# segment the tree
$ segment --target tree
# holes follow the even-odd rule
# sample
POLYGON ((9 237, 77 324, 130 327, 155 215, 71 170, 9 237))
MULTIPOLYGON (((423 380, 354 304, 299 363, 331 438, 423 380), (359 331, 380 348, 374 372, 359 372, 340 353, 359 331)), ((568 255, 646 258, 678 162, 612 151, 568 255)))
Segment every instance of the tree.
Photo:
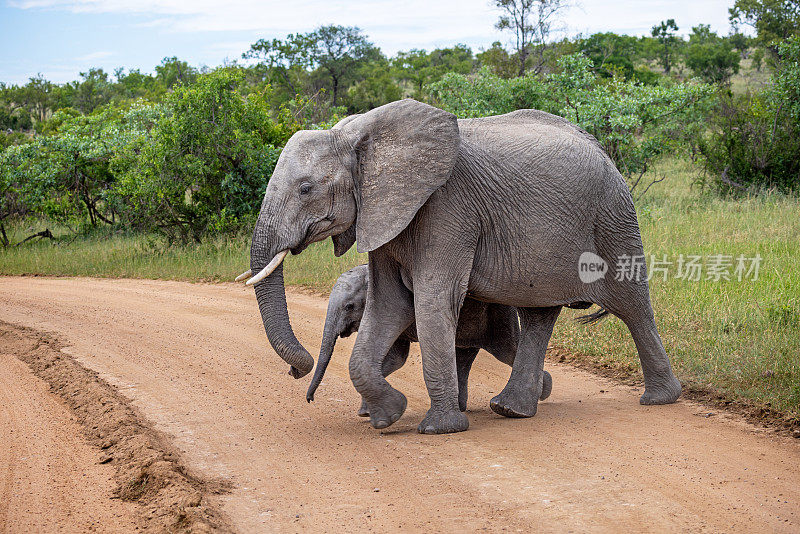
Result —
POLYGON ((115 90, 116 95, 125 99, 133 99, 143 97, 149 97, 153 98, 159 96, 162 91, 156 89, 157 81, 152 75, 141 73, 140 69, 129 69, 126 74, 123 68, 119 68, 114 71, 114 75, 116 79, 115 90))
POLYGON ((619 35, 612 32, 594 34, 580 41, 581 50, 591 61, 597 73, 604 77, 611 77, 615 74, 620 74, 627 78, 632 78, 634 73, 634 60, 636 52, 637 38, 625 35, 619 35))
POLYGON ((86 72, 81 72, 80 75, 83 80, 80 82, 73 82, 74 92, 72 99, 72 106, 86 114, 90 113, 100 106, 104 105, 110 102, 113 96, 113 91, 112 84, 107 73, 101 68, 91 68, 86 72))
POLYGON ((710 31, 710 26, 702 24, 693 28, 686 51, 686 65, 692 70, 695 75, 699 76, 709 83, 724 84, 729 83, 731 76, 739 71, 740 54, 734 49, 730 39, 721 38, 714 32, 710 31))
POLYGON ((309 76, 307 69, 314 69, 321 72, 326 80, 324 86, 329 83, 334 107, 338 105, 340 92, 345 89, 348 82, 355 82, 353 75, 359 66, 376 58, 380 53, 378 49, 372 45, 357 27, 329 25, 320 27, 308 34, 289 34, 284 40, 276 39, 269 41, 262 39, 253 44, 249 50, 243 54, 244 59, 259 58, 268 75, 278 77, 283 86, 291 92, 290 98, 303 92, 302 82, 309 76))
POLYGON ((309 39, 312 44, 310 59, 313 65, 326 71, 331 79, 332 87, 332 105, 337 106, 339 92, 344 78, 360 63, 367 59, 371 51, 377 50, 361 33, 359 27, 348 27, 333 25, 320 27, 309 35, 309 39))
POLYGON ((197 80, 198 73, 197 69, 193 68, 185 61, 180 60, 174 57, 166 57, 162 60, 161 64, 155 67, 156 75, 156 79, 164 88, 169 89, 173 88, 177 83, 189 84, 193 83, 197 80))
POLYGON ((733 7, 729 9, 729 20, 735 26, 745 24, 754 28, 757 33, 757 40, 771 52, 773 56, 777 55, 778 49, 778 42, 800 33, 800 0, 735 0, 733 7))
POLYGON ((506 79, 511 78, 517 73, 517 68, 508 52, 499 41, 495 41, 492 45, 492 47, 477 54, 476 57, 480 64, 488 68, 496 75, 506 79))
POLYGON ((733 48, 739 52, 741 58, 744 59, 747 57, 747 53, 751 45, 752 39, 743 34, 739 32, 734 32, 728 36, 728 39, 731 44, 733 48))
POLYGON ((28 83, 17 91, 17 96, 20 100, 20 104, 28 111, 33 119, 38 122, 44 122, 53 108, 54 93, 59 87, 44 78, 42 74, 39 74, 35 77, 31 77, 28 83))
POLYGON ((414 49, 407 52, 399 52, 392 61, 397 77, 402 81, 410 82, 414 90, 412 95, 418 98, 424 98, 424 86, 439 80, 445 74, 449 72, 455 72, 468 75, 473 69, 474 61, 471 49, 465 45, 459 44, 449 48, 438 48, 429 53, 424 50, 414 49))
POLYGON ((391 75, 391 70, 387 58, 383 57, 361 67, 358 73, 359 81, 349 87, 346 98, 348 111, 354 113, 364 112, 402 98, 402 91, 391 75))
POLYGON ((661 45, 661 51, 659 55, 659 59, 662 66, 664 68, 665 74, 670 75, 676 48, 679 43, 679 39, 675 33, 679 29, 674 19, 668 19, 655 26, 652 27, 651 34, 661 45))
POLYGON ((25 206, 22 201, 19 189, 19 180, 20 176, 17 171, 20 164, 19 149, 15 147, 4 150, 0 150, 0 243, 5 247, 9 245, 10 241, 6 232, 4 223, 6 219, 13 216, 22 215, 25 213, 25 206))
POLYGON ((503 12, 495 26, 499 30, 507 30, 513 32, 515 39, 515 48, 518 58, 518 75, 522 76, 525 72, 527 59, 531 53, 531 47, 537 47, 539 60, 534 67, 534 72, 540 72, 544 62, 543 57, 547 41, 553 30, 553 25, 558 14, 570 5, 567 0, 493 0, 495 6, 503 12))
POLYGON ((433 85, 432 92, 440 106, 460 117, 477 117, 504 113, 523 108, 536 108, 565 117, 594 135, 630 183, 632 190, 640 182, 644 173, 658 156, 676 147, 686 139, 683 133, 694 123, 702 124, 705 108, 714 91, 710 85, 692 82, 660 86, 645 85, 618 77, 603 79, 592 71, 591 61, 582 53, 560 57, 559 72, 542 76, 530 75, 505 81, 483 68, 476 76, 448 75, 433 85))
POLYGON ((706 135, 701 139, 700 150, 704 158, 703 165, 712 186, 726 193, 744 193, 768 189, 776 189, 788 192, 800 192, 800 36, 794 36, 777 45, 777 54, 783 59, 772 76, 771 83, 764 92, 738 96, 724 95, 707 121, 706 135))
POLYGON ((108 166, 123 138, 120 134, 118 115, 114 110, 105 109, 90 115, 81 115, 73 110, 56 112, 50 122, 55 123, 53 134, 39 136, 29 143, 7 148, 3 153, 7 161, 14 162, 4 171, 6 183, 14 183, 18 196, 29 211, 64 223, 88 220, 93 226, 102 221, 109 224, 113 222, 114 212, 107 200, 116 179, 108 166))
POLYGON ((258 58, 266 71, 268 80, 273 84, 276 80, 293 95, 300 94, 300 77, 305 74, 305 68, 311 64, 311 34, 288 34, 285 40, 276 39, 268 40, 262 39, 251 45, 250 50, 243 54, 244 59, 258 58))

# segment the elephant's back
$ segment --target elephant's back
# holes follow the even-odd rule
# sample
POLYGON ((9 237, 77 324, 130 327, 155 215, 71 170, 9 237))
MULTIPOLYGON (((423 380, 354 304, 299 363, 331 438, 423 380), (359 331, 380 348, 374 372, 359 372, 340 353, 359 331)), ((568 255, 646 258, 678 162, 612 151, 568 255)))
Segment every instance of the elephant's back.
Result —
POLYGON ((516 130, 523 135, 534 134, 538 132, 546 133, 557 138, 575 138, 592 146, 602 152, 602 147, 595 137, 581 128, 562 117, 539 110, 533 109, 521 109, 505 114, 457 120, 461 136, 471 136, 482 133, 497 133, 502 137, 509 129, 516 130))
POLYGON ((596 138, 576 125, 561 117, 540 110, 522 109, 507 114, 471 119, 459 119, 458 124, 464 150, 496 158, 512 168, 518 170, 522 178, 529 177, 556 183, 562 178, 570 189, 586 187, 615 190, 625 186, 624 180, 596 138))

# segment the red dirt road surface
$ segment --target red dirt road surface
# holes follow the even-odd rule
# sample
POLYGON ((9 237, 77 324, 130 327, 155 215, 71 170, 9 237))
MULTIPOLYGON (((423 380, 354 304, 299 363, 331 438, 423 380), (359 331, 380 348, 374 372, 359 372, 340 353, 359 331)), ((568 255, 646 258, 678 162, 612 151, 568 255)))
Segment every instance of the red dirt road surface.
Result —
MULTIPOLYGON (((341 341, 314 403, 304 402, 310 376, 295 381, 268 345, 251 288, 230 284, 216 285, 153 281, 0 277, 0 320, 55 335, 69 354, 119 390, 155 428, 171 436, 186 465, 204 477, 229 481, 233 490, 213 498, 234 529, 242 532, 367 530, 456 531, 679 531, 800 532, 800 440, 779 436, 689 401, 658 407, 638 406, 639 391, 551 361, 545 363, 554 380, 553 392, 533 419, 504 419, 489 410, 489 399, 502 388, 511 370, 482 353, 472 369, 469 406, 470 430, 456 435, 424 436, 415 431, 428 406, 418 350, 390 381, 409 398, 408 409, 399 422, 381 433, 355 414, 360 400, 348 378, 347 359, 355 336, 341 341)), ((102 531, 125 531, 131 506, 109 498, 112 486, 107 465, 98 465, 99 452, 83 441, 68 411, 18 359, 0 353, 0 530, 76 531, 94 526, 102 531)), ((288 296, 291 318, 299 339, 313 355, 318 349, 327 300, 290 289, 288 296)))

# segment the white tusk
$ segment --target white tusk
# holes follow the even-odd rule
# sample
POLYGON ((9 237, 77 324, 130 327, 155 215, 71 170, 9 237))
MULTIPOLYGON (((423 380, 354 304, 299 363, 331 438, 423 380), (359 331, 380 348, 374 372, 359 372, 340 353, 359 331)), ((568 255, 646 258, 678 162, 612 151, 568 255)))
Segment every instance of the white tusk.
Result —
POLYGON ((246 271, 239 275, 235 278, 235 282, 238 282, 243 280, 251 276, 252 275, 252 271, 253 270, 249 269, 246 271))
POLYGON ((280 252, 276 255, 265 268, 257 274, 246 282, 246 285, 253 285, 261 281, 272 273, 281 263, 285 257, 289 253, 288 249, 280 252))

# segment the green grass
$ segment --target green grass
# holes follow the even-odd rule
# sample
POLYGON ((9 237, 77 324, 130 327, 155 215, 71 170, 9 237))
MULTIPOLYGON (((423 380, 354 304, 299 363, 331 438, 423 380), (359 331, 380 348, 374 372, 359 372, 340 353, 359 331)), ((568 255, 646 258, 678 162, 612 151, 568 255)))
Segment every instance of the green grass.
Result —
MULTIPOLYGON (((199 245, 179 246, 167 246, 164 241, 156 236, 118 233, 110 234, 100 232, 72 239, 55 230, 56 241, 43 240, 0 250, 0 275, 40 275, 162 279, 192 281, 231 281, 242 272, 249 268, 249 237, 212 239, 199 245)), ((286 257, 284 273, 287 284, 307 287, 320 292, 328 292, 339 274, 357 264, 366 262, 366 255, 357 254, 354 247, 339 259, 334 256, 331 241, 313 244, 300 255, 286 257)), ((14 243, 40 228, 38 224, 32 231, 30 227, 14 227, 9 236, 14 243)))
POLYGON ((762 66, 760 71, 755 69, 750 58, 747 58, 740 61, 740 71, 731 77, 731 89, 733 93, 738 95, 750 92, 758 92, 764 90, 769 84, 771 77, 771 71, 766 65, 766 58, 762 62, 762 66))
MULTIPOLYGON (((666 175, 665 181, 656 185, 636 206, 648 263, 651 255, 675 262, 679 256, 724 254, 734 256, 762 256, 758 280, 705 281, 705 270, 700 282, 676 278, 677 265, 672 264, 666 282, 658 275, 649 282, 658 327, 668 353, 680 379, 693 389, 721 392, 727 398, 770 409, 797 420, 800 409, 800 216, 800 199, 778 195, 767 195, 737 200, 720 198, 692 188, 692 182, 699 172, 685 161, 668 161, 657 170, 659 176, 666 175)), ((624 324, 615 317, 591 327, 562 319, 582 314, 566 309, 554 335, 554 343, 578 352, 596 364, 639 373, 638 357, 632 340, 624 324)))
MULTIPOLYGON (((646 255, 667 256, 673 263, 680 256, 721 254, 763 257, 758 280, 692 281, 676 279, 674 264, 666 282, 659 277, 651 280, 651 293, 659 331, 679 377, 689 388, 717 392, 729 399, 763 407, 795 420, 800 419, 800 216, 800 198, 769 194, 742 199, 725 199, 691 186, 699 170, 683 160, 668 160, 655 171, 667 179, 655 185, 637 205, 646 255)), ((218 239, 197 246, 167 247, 156 237, 124 234, 97 235, 52 243, 46 240, 0 251, 0 274, 41 274, 67 276, 124 277, 186 280, 229 281, 248 267, 248 238, 218 239)), ((553 343, 579 355, 582 360, 635 376, 640 374, 636 349, 625 326, 614 316, 594 326, 584 326, 566 319, 586 312, 565 310, 556 328, 553 343)), ((329 240, 286 260, 286 282, 326 293, 338 275, 349 267, 367 260, 352 250, 341 258, 334 258, 329 240)), ((15 241, 30 233, 29 228, 13 227, 15 241)))

